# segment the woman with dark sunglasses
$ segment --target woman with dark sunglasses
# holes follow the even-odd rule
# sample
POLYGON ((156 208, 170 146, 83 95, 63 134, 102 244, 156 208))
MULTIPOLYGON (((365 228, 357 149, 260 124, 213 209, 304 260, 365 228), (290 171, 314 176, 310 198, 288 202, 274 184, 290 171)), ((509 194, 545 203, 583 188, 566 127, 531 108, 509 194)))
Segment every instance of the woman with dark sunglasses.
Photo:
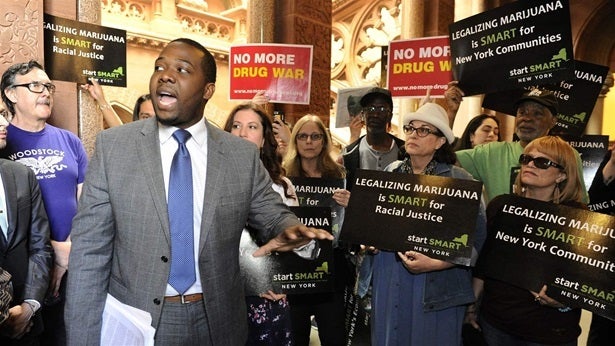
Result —
MULTIPOLYGON (((481 328, 487 344, 492 345, 521 346, 558 345, 577 345, 577 339, 581 332, 579 324, 581 309, 570 309, 549 296, 546 285, 538 292, 530 291, 481 275, 481 265, 490 261, 489 256, 480 256, 475 273, 474 285, 480 305, 480 309, 473 305, 469 307, 466 313, 466 320, 476 328, 481 328)), ((584 187, 578 169, 575 151, 570 145, 558 137, 546 136, 535 139, 526 146, 519 158, 521 168, 514 185, 514 194, 541 201, 581 208, 587 208, 582 202, 584 187)), ((492 199, 487 208, 487 219, 488 233, 493 231, 492 226, 495 222, 505 194, 492 199)), ((486 242, 484 251, 488 249, 490 242, 486 242)))

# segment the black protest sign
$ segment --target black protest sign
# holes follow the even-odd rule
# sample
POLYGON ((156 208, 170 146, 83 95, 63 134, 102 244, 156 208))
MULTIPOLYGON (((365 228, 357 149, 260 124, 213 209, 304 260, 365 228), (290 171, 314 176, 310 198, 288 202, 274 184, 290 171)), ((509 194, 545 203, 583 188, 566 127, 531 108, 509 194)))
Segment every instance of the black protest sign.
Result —
POLYGON ((85 84, 89 78, 96 78, 101 85, 108 85, 125 87, 127 79, 126 72, 126 31, 97 25, 70 20, 45 14, 44 32, 45 52, 45 68, 51 79, 85 84))
POLYGON ((312 207, 316 206, 323 207, 331 207, 331 220, 332 222, 331 231, 337 240, 344 217, 344 208, 337 203, 333 198, 333 193, 338 189, 344 189, 345 179, 323 178, 301 177, 289 177, 295 188, 295 192, 300 206, 305 207, 312 207))
POLYGON ((475 236, 476 222, 481 198, 482 182, 434 176, 405 174, 367 170, 358 170, 340 237, 346 243, 370 245, 380 249, 398 251, 412 250, 424 253, 432 257, 463 265, 469 265, 475 236))
POLYGON ((596 173, 599 166, 608 150, 609 138, 607 135, 588 135, 578 136, 564 135, 560 136, 569 143, 573 148, 579 152, 582 162, 583 178, 586 187, 589 187, 596 173))
POLYGON ((558 121, 555 127, 551 130, 551 134, 562 134, 578 136, 582 134, 588 122, 608 73, 609 67, 575 60, 574 75, 573 79, 550 84, 533 85, 518 89, 487 94, 483 101, 482 107, 511 115, 516 115, 515 103, 523 94, 534 88, 544 89, 552 92, 558 100, 558 121))
POLYGON ((590 200, 588 207, 590 210, 615 216, 615 184, 611 179, 610 183, 605 182, 605 176, 603 170, 610 160, 612 155, 614 155, 614 151, 607 151, 596 171, 596 174, 592 180, 586 182, 586 186, 588 186, 588 192, 590 200))
POLYGON ((488 208, 489 221, 490 227, 487 240, 479 257, 479 265, 484 271, 485 276, 510 283, 519 287, 538 292, 544 284, 548 284, 547 295, 552 298, 568 306, 582 308, 612 319, 615 318, 615 282, 613 278, 615 271, 615 217, 586 210, 548 203, 512 195, 504 195, 492 200, 488 208))
POLYGON ((573 78, 573 51, 568 0, 542 0, 540 1, 518 1, 473 16, 451 24, 449 30, 454 79, 459 81, 460 88, 468 95, 514 89, 529 85, 549 83, 573 78))
MULTIPOLYGON (((242 276, 244 278, 246 295, 259 295, 273 289, 275 293, 302 294, 329 292, 333 290, 333 251, 332 242, 327 240, 319 240, 313 241, 301 248, 286 252, 273 252, 270 256, 258 257, 251 256, 259 248, 250 235, 248 230, 244 229, 240 243, 240 256, 239 260, 242 276)), ((327 207, 289 207, 305 225, 331 231, 331 210, 327 207)))

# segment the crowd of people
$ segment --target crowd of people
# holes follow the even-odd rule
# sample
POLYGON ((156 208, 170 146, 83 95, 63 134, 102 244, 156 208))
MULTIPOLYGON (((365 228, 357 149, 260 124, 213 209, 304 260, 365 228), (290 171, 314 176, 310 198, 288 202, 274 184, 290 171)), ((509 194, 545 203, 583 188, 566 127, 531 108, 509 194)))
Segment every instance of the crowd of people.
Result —
MULTIPOLYGON (((609 150, 587 192, 579 154, 565 141, 548 133, 557 122, 558 100, 552 92, 535 89, 515 101, 515 142, 501 141, 498 118, 482 113, 471 120, 460 138, 455 137, 451 128, 464 93, 454 82, 445 93, 447 108, 428 101, 402 118, 403 140, 392 134, 393 100, 389 90, 377 86, 349 101, 351 142, 334 158, 333 142, 325 123, 317 115, 305 114, 292 126, 266 112, 267 95, 260 91, 251 102, 239 104, 231 112, 221 130, 204 119, 204 108, 216 89, 216 63, 210 52, 198 42, 183 38, 171 41, 157 57, 147 93, 136 100, 132 122, 124 124, 108 103, 96 79, 80 87, 96 101, 109 129, 98 133, 94 154, 89 160, 78 136, 47 123, 53 109, 55 86, 37 61, 15 64, 3 73, 0 86, 4 107, 0 121, 0 321, 0 345, 100 345, 103 310, 108 294, 151 315, 156 345, 309 345, 312 325, 317 325, 321 345, 577 345, 581 309, 566 306, 549 295, 547 284, 539 290, 526 290, 490 276, 484 265, 493 260, 490 240, 504 199, 510 195, 587 210, 587 203, 614 195, 615 154, 609 150), (305 226, 287 207, 300 205, 291 178, 338 179, 346 183, 330 196, 338 208, 347 208, 359 169, 483 182, 484 194, 478 208, 469 266, 454 264, 418 251, 392 251, 363 244, 347 244, 339 239, 339 233, 305 226), (239 248, 242 241, 251 242, 255 257, 305 248, 319 239, 333 242, 333 290, 325 293, 289 294, 271 288, 246 297, 239 248)), ((594 314, 588 346, 612 343, 613 322, 594 314)))

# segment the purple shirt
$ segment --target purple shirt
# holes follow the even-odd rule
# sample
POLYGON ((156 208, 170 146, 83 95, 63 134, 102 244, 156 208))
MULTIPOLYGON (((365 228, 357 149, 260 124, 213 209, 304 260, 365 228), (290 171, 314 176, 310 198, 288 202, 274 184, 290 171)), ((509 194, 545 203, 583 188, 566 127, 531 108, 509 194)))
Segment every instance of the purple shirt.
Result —
POLYGON ((77 211, 77 185, 83 183, 87 166, 87 156, 83 145, 78 137, 70 132, 47 124, 43 130, 38 132, 25 131, 10 124, 7 129, 7 146, 2 152, 2 157, 24 164, 34 171, 38 181, 51 228, 51 239, 57 241, 65 241, 70 233, 72 220, 77 211))

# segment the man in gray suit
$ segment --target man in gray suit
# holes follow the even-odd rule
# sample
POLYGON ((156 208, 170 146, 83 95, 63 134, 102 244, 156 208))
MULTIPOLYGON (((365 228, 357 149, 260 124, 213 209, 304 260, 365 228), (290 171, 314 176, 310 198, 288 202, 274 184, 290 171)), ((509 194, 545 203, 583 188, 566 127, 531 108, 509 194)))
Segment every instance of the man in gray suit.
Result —
POLYGON ((96 149, 87 172, 78 213, 73 222, 66 311, 68 345, 99 345, 102 313, 107 292, 120 301, 152 314, 152 326, 157 329, 155 340, 157 345, 244 345, 247 333, 247 318, 242 281, 239 271, 239 240, 246 222, 259 231, 260 240, 267 242, 255 255, 263 255, 272 251, 287 251, 312 239, 333 239, 326 231, 305 227, 286 207, 277 193, 271 188, 272 182, 260 161, 256 147, 247 141, 222 131, 209 124, 203 116, 204 107, 215 91, 216 69, 214 58, 203 46, 189 39, 178 39, 169 43, 156 60, 155 68, 150 80, 150 92, 156 113, 156 117, 103 131, 97 136, 96 149), (172 137, 178 128, 187 130, 191 135, 185 145, 190 153, 193 174, 194 244, 196 281, 186 291, 181 292, 168 283, 173 259, 165 188, 169 186, 171 159, 178 146, 172 137))

